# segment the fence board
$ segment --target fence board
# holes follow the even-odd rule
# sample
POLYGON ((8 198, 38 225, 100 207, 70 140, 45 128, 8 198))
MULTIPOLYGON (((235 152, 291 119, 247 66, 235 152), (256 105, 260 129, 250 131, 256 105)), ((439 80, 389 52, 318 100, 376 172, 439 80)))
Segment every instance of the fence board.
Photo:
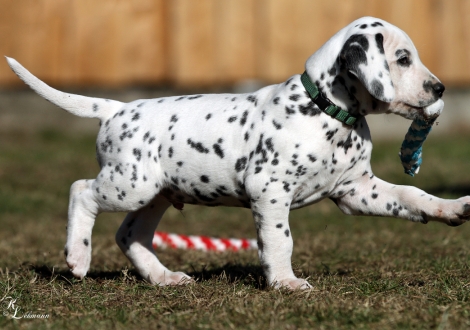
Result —
MULTIPOLYGON (((470 19, 470 0, 357 0, 353 1, 331 0, 138 0, 131 1, 115 0, 0 0, 0 53, 16 58, 41 78, 52 84, 95 85, 117 86, 135 84, 156 84, 164 82, 186 86, 223 84, 249 78, 257 78, 270 82, 282 81, 293 74, 302 72, 306 59, 337 31, 355 19, 367 15, 380 17, 405 30, 413 40, 425 65, 447 84, 470 84, 470 19)), ((21 85, 6 65, 0 65, 0 86, 21 85)))

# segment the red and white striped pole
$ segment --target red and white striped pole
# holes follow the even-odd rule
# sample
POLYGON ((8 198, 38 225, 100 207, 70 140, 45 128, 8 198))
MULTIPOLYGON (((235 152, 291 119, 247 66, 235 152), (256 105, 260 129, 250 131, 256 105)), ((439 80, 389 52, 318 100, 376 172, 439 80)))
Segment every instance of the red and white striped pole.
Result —
POLYGON ((206 251, 223 251, 230 250, 235 251, 253 249, 257 249, 257 241, 254 239, 238 239, 232 238, 228 239, 207 237, 205 236, 187 236, 183 235, 159 232, 155 232, 153 240, 153 247, 156 248, 168 248, 167 247, 183 249, 194 249, 206 251))

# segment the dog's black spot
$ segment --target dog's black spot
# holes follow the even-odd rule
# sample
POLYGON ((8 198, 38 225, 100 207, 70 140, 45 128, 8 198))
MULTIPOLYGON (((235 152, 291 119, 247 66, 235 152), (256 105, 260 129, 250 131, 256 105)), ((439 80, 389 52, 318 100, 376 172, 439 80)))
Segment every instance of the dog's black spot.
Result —
POLYGON ((295 114, 296 112, 296 111, 286 106, 285 109, 285 110, 287 114, 288 115, 295 114))
POLYGON ((282 228, 283 226, 283 224, 282 223, 278 223, 276 226, 276 228, 282 228))
POLYGON ((202 175, 200 178, 201 182, 208 183, 210 182, 208 181, 210 181, 208 176, 206 175, 202 175))
POLYGON ((232 116, 228 118, 228 122, 231 123, 237 120, 237 116, 232 116))
POLYGON ((235 166, 236 171, 239 172, 243 171, 245 168, 247 163, 247 159, 246 157, 242 157, 242 158, 237 159, 235 166))
POLYGON ((283 181, 283 188, 286 192, 290 192, 290 187, 289 189, 290 184, 287 182, 283 181))
MULTIPOLYGON (((150 135, 150 131, 149 131, 145 133, 143 137, 143 140, 145 143, 146 139, 148 139, 150 135)), ((125 125, 124 123, 123 125, 125 125)))
POLYGON ((298 94, 293 94, 289 96, 289 99, 292 101, 298 101, 298 99, 302 96, 298 94))
POLYGON ((298 108, 300 113, 307 116, 316 116, 321 114, 320 108, 319 110, 311 100, 307 105, 299 104, 298 108))
POLYGON ((274 126, 277 130, 280 130, 282 127, 282 125, 278 123, 274 120, 272 122, 274 126))
POLYGON ((374 199, 376 199, 378 196, 378 194, 376 193, 374 193, 370 196, 374 199))
POLYGON ((203 96, 204 95, 192 95, 194 96, 189 96, 188 99, 191 100, 197 99, 203 96))
POLYGON ((375 79, 371 82, 370 87, 370 91, 373 96, 379 99, 382 99, 384 94, 384 88, 382 83, 376 79, 375 79))
POLYGON ((384 38, 382 34, 381 33, 377 33, 375 36, 375 39, 377 47, 378 48, 380 53, 383 54, 384 54, 383 42, 384 38))
POLYGON ((272 138, 267 138, 269 139, 266 139, 265 143, 268 150, 268 151, 273 152, 274 152, 274 146, 272 140, 272 138))
POLYGON ((331 130, 327 131, 326 136, 327 137, 327 141, 330 141, 336 133, 339 130, 338 129, 334 130, 335 131, 331 130))
POLYGON ((220 145, 218 144, 214 144, 213 147, 215 154, 221 158, 224 158, 224 152, 220 145))
POLYGON ((255 96, 253 95, 249 95, 247 98, 247 100, 253 103, 255 103, 257 100, 255 96))
POLYGON ((360 29, 365 29, 369 26, 366 24, 362 24, 360 27, 360 29))
POLYGON ((243 126, 244 126, 247 120, 248 115, 248 111, 244 111, 240 120, 240 125, 243 126))
POLYGON ((279 99, 279 97, 275 97, 273 100, 273 102, 275 105, 279 104, 280 97, 279 99))
POLYGON ((343 62, 347 69, 352 70, 358 73, 358 68, 360 64, 367 64, 367 58, 366 53, 369 47, 369 43, 367 38, 361 34, 355 34, 348 38, 343 47, 341 51, 341 58, 343 62))
POLYGON ((87 245, 88 247, 89 243, 88 239, 84 238, 86 239, 83 239, 83 242, 86 247, 87 245))
POLYGON ((187 142, 190 147, 196 150, 201 153, 209 153, 209 149, 208 149, 200 142, 195 142, 190 139, 188 139, 187 142))
POLYGON ((133 154, 136 158, 138 162, 139 161, 141 160, 141 150, 136 148, 134 148, 133 150, 133 154))
POLYGON ((284 233, 286 237, 289 237, 290 233, 288 229, 286 229, 284 233))
POLYGON ((384 61, 384 68, 388 71, 390 71, 388 63, 385 59, 384 61))

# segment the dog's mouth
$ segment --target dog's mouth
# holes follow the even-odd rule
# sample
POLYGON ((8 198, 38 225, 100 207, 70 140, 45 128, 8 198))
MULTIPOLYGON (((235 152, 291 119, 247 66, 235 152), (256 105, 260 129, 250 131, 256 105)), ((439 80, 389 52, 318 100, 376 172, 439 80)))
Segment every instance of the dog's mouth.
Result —
POLYGON ((421 119, 427 121, 437 118, 442 112, 444 107, 444 102, 442 99, 438 99, 437 101, 433 103, 423 107, 419 107, 405 103, 406 106, 410 109, 404 117, 411 120, 417 119, 421 119))

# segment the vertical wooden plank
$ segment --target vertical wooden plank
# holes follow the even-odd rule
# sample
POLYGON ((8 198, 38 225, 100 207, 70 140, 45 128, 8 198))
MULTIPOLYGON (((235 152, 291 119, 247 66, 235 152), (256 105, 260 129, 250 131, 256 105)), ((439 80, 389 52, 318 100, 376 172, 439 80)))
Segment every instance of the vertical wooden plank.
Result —
MULTIPOLYGON (((13 36, 19 37, 18 31, 18 6, 15 6, 15 0, 2 0, 0 4, 3 8, 0 12, 0 50, 3 55, 11 57, 18 57, 19 53, 18 49, 16 47, 13 36)), ((0 86, 19 85, 19 81, 6 64, 5 62, 4 65, 0 65, 0 86)))
POLYGON ((257 39, 259 40, 256 56, 260 70, 259 74, 264 79, 270 82, 281 81, 296 73, 301 73, 304 69, 304 65, 307 58, 340 29, 350 22, 351 12, 354 6, 351 2, 332 0, 327 2, 319 0, 299 0, 294 2, 287 0, 272 1, 267 0, 258 2, 256 11, 260 18, 256 21, 262 26, 257 29, 258 33, 257 39), (339 6, 342 10, 338 11, 339 6))
POLYGON ((9 56, 17 58, 29 67, 36 68, 35 73, 43 78, 47 74, 50 61, 48 60, 47 37, 41 27, 45 25, 47 20, 44 3, 43 1, 37 1, 29 0, 21 3, 19 6, 17 2, 10 3, 8 17, 5 17, 7 26, 3 29, 6 34, 2 39, 2 43, 5 42, 9 46, 8 52, 9 56), (9 37, 10 41, 4 41, 9 37))
POLYGON ((258 67, 258 74, 265 80, 269 82, 281 81, 284 80, 293 74, 301 72, 306 58, 315 47, 315 39, 313 36, 316 32, 312 20, 308 17, 313 17, 314 13, 311 6, 305 6, 304 1, 299 0, 294 6, 292 1, 272 1, 266 0, 264 1, 259 1, 256 8, 257 36, 256 62, 258 67))
POLYGON ((223 1, 216 1, 214 14, 215 28, 214 34, 215 40, 216 82, 223 83, 232 83, 239 80, 253 78, 255 74, 254 49, 255 45, 254 24, 254 0, 227 0, 223 1))
POLYGON ((208 84, 215 80, 217 75, 214 64, 216 62, 214 40, 213 35, 215 27, 214 16, 214 0, 201 0, 197 1, 187 0, 172 0, 169 10, 170 14, 170 26, 169 31, 171 35, 169 42, 170 47, 169 51, 171 72, 170 74, 173 81, 177 84, 191 85, 192 84, 208 84))
POLYGON ((470 41, 468 31, 465 30, 464 22, 468 20, 468 16, 470 13, 463 10, 468 9, 468 4, 466 7, 463 1, 457 0, 446 1, 442 6, 440 21, 439 38, 440 42, 438 52, 440 59, 437 64, 441 78, 445 83, 454 81, 455 83, 468 81, 470 71, 466 65, 468 57, 468 48, 464 45, 470 41))
POLYGON ((114 41, 116 45, 116 67, 114 68, 120 75, 118 81, 127 84, 135 83, 139 84, 146 83, 154 83, 165 79, 166 70, 164 26, 163 28, 165 12, 164 14, 163 0, 147 1, 149 0, 139 0, 130 2, 123 0, 117 8, 114 25, 116 38, 114 41))
POLYGON ((463 63, 460 63, 461 67, 466 69, 462 70, 465 74, 462 81, 455 81, 451 83, 458 84, 467 85, 467 88, 470 83, 470 25, 470 21, 468 18, 470 11, 470 1, 466 0, 460 0, 461 5, 461 9, 459 13, 459 20, 463 37, 461 41, 462 46, 461 50, 463 54, 463 63))

